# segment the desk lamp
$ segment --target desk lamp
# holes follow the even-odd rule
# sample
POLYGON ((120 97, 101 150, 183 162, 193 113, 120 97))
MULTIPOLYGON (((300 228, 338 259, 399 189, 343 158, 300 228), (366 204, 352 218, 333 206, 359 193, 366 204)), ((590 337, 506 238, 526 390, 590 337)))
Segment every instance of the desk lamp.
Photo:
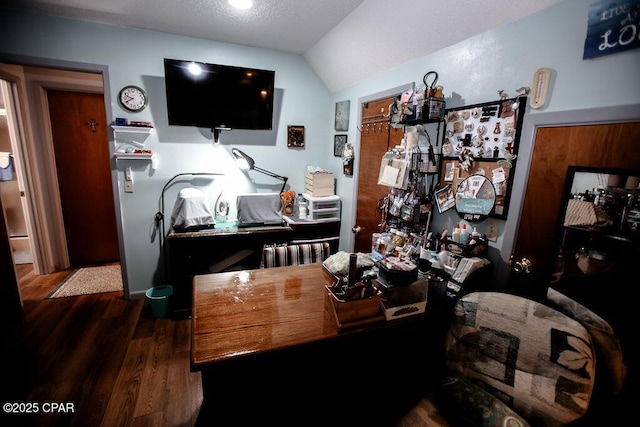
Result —
POLYGON ((233 148, 232 153, 239 168, 243 170, 255 170, 266 175, 270 176, 283 181, 283 185, 280 193, 284 192, 285 187, 289 177, 282 176, 258 167, 255 164, 254 160, 249 156, 240 150, 233 148))

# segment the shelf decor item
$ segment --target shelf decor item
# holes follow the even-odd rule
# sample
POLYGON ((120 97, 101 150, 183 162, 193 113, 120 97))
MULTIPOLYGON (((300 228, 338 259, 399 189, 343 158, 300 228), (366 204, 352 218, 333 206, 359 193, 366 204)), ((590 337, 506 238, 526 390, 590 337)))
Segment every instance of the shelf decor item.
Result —
POLYGON ((342 156, 343 150, 347 142, 347 135, 345 134, 339 134, 334 136, 334 156, 336 157, 340 157, 342 156))

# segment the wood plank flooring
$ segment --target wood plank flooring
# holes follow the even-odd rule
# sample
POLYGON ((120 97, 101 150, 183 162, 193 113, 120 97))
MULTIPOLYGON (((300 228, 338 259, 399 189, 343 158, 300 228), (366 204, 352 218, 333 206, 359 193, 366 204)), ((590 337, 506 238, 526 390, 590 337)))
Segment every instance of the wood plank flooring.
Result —
POLYGON ((121 292, 52 299, 44 299, 72 270, 66 270, 47 275, 34 276, 30 263, 17 266, 24 307, 22 318, 13 321, 3 319, 2 347, 5 361, 2 377, 2 402, 38 403, 38 414, 7 415, 2 413, 2 425, 50 426, 195 426, 202 398, 200 372, 190 372, 190 320, 157 319, 152 316, 145 299, 126 301, 121 292), (47 405, 53 402, 63 403, 70 413, 52 413, 47 405))

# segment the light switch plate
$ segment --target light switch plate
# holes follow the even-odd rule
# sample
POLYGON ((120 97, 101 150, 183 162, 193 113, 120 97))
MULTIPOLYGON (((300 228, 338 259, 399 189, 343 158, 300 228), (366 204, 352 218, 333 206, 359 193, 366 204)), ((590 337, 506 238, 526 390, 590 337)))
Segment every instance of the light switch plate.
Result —
POLYGON ((488 240, 495 242, 497 242, 498 230, 498 220, 494 218, 488 218, 485 223, 485 233, 487 237, 488 240))
POLYGON ((134 191, 134 184, 132 180, 128 180, 124 182, 124 189, 125 193, 133 193, 134 191))

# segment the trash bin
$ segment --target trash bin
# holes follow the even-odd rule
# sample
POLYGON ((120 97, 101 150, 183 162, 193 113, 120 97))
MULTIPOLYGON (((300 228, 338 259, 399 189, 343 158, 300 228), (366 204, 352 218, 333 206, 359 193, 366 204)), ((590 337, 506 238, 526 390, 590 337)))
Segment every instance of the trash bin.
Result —
POLYGON ((168 285, 163 285, 159 286, 153 287, 146 291, 146 296, 149 302, 153 315, 158 318, 166 317, 168 315, 170 306, 170 297, 173 292, 172 286, 168 285))

